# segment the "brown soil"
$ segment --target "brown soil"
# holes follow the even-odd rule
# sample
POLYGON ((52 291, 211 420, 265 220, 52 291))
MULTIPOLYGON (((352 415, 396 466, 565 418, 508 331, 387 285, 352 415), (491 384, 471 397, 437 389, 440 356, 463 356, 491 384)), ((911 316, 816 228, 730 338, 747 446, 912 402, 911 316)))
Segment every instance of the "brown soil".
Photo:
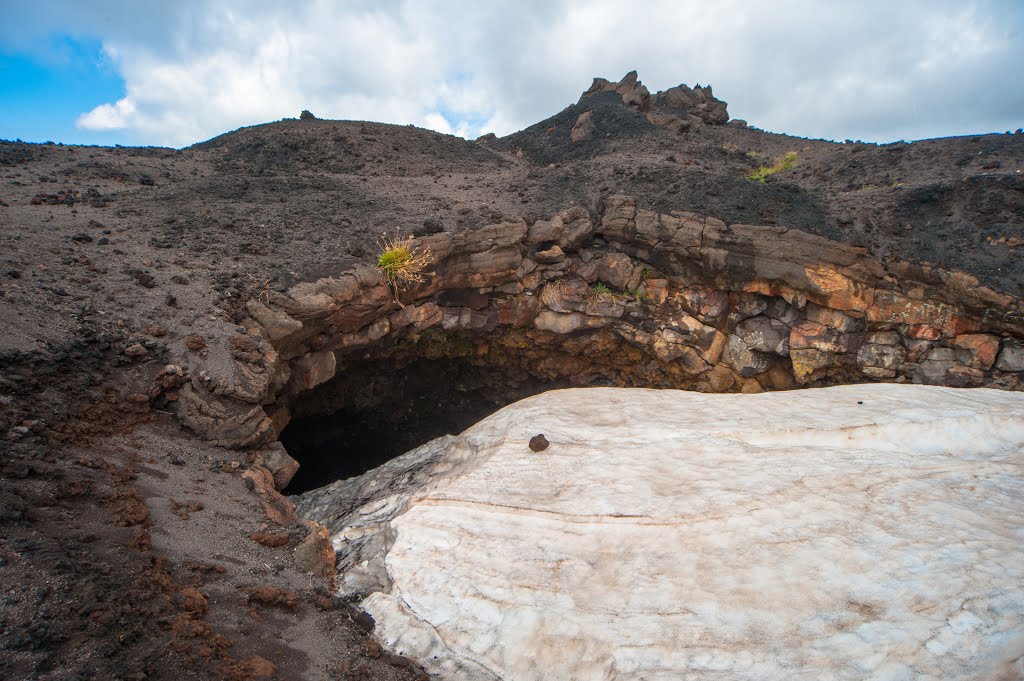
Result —
MULTIPOLYGON (((507 217, 548 217, 574 204, 596 213, 605 196, 625 192, 656 211, 686 210, 735 222, 796 228, 867 248, 872 254, 968 271, 984 285, 1019 298, 1024 292, 1019 244, 1024 236, 1024 135, 990 135, 881 146, 806 140, 735 126, 704 126, 682 135, 657 127, 607 92, 504 139, 476 143, 411 127, 355 122, 288 120, 236 131, 187 149, 109 148, 0 143, 0 437, 0 677, 14 679, 423 678, 418 668, 381 651, 366 632, 373 625, 294 564, 292 552, 307 530, 299 523, 272 524, 244 478, 249 454, 213 448, 179 427, 164 410, 174 398, 175 376, 157 374, 173 358, 209 352, 206 339, 230 333, 239 319, 242 301, 373 260, 381 233, 467 232, 507 217), (798 162, 760 185, 745 176, 791 150, 798 162), (590 110, 598 131, 592 139, 571 143, 568 133, 583 110, 590 110)), ((475 391, 487 377, 461 376, 457 379, 475 391)), ((415 410, 412 396, 399 407, 415 410)))

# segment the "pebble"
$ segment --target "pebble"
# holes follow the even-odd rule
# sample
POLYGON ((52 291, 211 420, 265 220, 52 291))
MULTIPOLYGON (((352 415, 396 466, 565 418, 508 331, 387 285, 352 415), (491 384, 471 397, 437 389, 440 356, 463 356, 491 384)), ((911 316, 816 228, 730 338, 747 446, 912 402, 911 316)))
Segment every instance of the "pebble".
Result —
POLYGON ((129 357, 139 357, 147 355, 148 351, 141 343, 134 343, 125 348, 124 354, 129 357))

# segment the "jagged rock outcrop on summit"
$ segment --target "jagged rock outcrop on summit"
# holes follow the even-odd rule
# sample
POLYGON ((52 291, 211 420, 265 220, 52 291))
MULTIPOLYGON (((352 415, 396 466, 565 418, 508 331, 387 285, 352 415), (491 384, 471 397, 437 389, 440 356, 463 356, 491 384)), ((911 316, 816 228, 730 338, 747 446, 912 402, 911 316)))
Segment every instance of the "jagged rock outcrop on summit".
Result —
POLYGON ((692 89, 684 84, 680 85, 658 93, 654 96, 653 103, 654 107, 664 107, 670 110, 684 112, 688 115, 695 116, 705 123, 712 125, 721 125, 729 121, 726 102, 715 98, 710 85, 702 86, 698 84, 692 89))
POLYGON ((638 79, 638 74, 635 70, 628 72, 618 83, 613 83, 603 78, 595 78, 591 86, 580 96, 580 103, 591 96, 605 92, 615 92, 621 96, 623 104, 629 107, 645 113, 650 110, 651 102, 651 96, 649 90, 638 79))
MULTIPOLYGON (((729 121, 726 102, 720 100, 715 97, 710 86, 697 85, 692 89, 684 83, 652 95, 647 88, 640 82, 636 71, 630 71, 619 82, 614 83, 602 78, 595 78, 590 88, 581 95, 578 106, 585 107, 588 99, 605 92, 614 92, 620 96, 624 105, 646 115, 648 121, 677 133, 682 133, 702 124, 721 125, 729 121)), ((587 139, 598 129, 587 110, 580 115, 572 132, 572 142, 587 139)))

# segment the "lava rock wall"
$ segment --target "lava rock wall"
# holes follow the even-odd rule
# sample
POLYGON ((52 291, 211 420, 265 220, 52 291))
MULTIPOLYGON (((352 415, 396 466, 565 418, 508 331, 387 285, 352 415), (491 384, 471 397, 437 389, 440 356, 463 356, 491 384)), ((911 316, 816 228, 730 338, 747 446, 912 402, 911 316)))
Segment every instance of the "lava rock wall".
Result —
POLYGON ((432 265, 426 281, 397 295, 369 264, 248 301, 247 333, 226 341, 224 352, 232 361, 216 363, 216 371, 193 371, 176 404, 181 421, 209 439, 226 446, 252 446, 273 440, 290 418, 289 402, 330 379, 353 357, 377 357, 383 372, 403 352, 414 354, 429 345, 434 356, 460 355, 545 378, 567 378, 571 384, 682 388, 707 392, 752 392, 841 383, 882 381, 1019 390, 1024 363, 1024 312, 1019 301, 981 286, 969 275, 894 260, 882 262, 861 249, 784 227, 734 224, 686 212, 657 213, 639 208, 632 196, 614 195, 604 199, 598 216, 574 206, 544 220, 509 220, 457 235, 443 232, 417 238, 417 246, 431 251, 432 265))

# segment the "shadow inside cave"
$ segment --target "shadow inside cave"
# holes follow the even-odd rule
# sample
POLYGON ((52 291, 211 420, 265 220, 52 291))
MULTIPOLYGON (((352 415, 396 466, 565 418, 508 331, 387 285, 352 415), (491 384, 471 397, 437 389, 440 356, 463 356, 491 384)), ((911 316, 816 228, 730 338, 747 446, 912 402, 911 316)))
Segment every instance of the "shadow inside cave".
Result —
POLYGON ((278 438, 290 455, 300 463, 300 468, 283 493, 290 495, 300 494, 329 484, 337 480, 355 477, 437 437, 459 433, 508 404, 545 391, 570 386, 566 380, 555 381, 511 373, 509 367, 480 366, 462 358, 422 359, 384 371, 379 361, 347 366, 333 379, 299 396, 291 407, 293 416, 278 438))

